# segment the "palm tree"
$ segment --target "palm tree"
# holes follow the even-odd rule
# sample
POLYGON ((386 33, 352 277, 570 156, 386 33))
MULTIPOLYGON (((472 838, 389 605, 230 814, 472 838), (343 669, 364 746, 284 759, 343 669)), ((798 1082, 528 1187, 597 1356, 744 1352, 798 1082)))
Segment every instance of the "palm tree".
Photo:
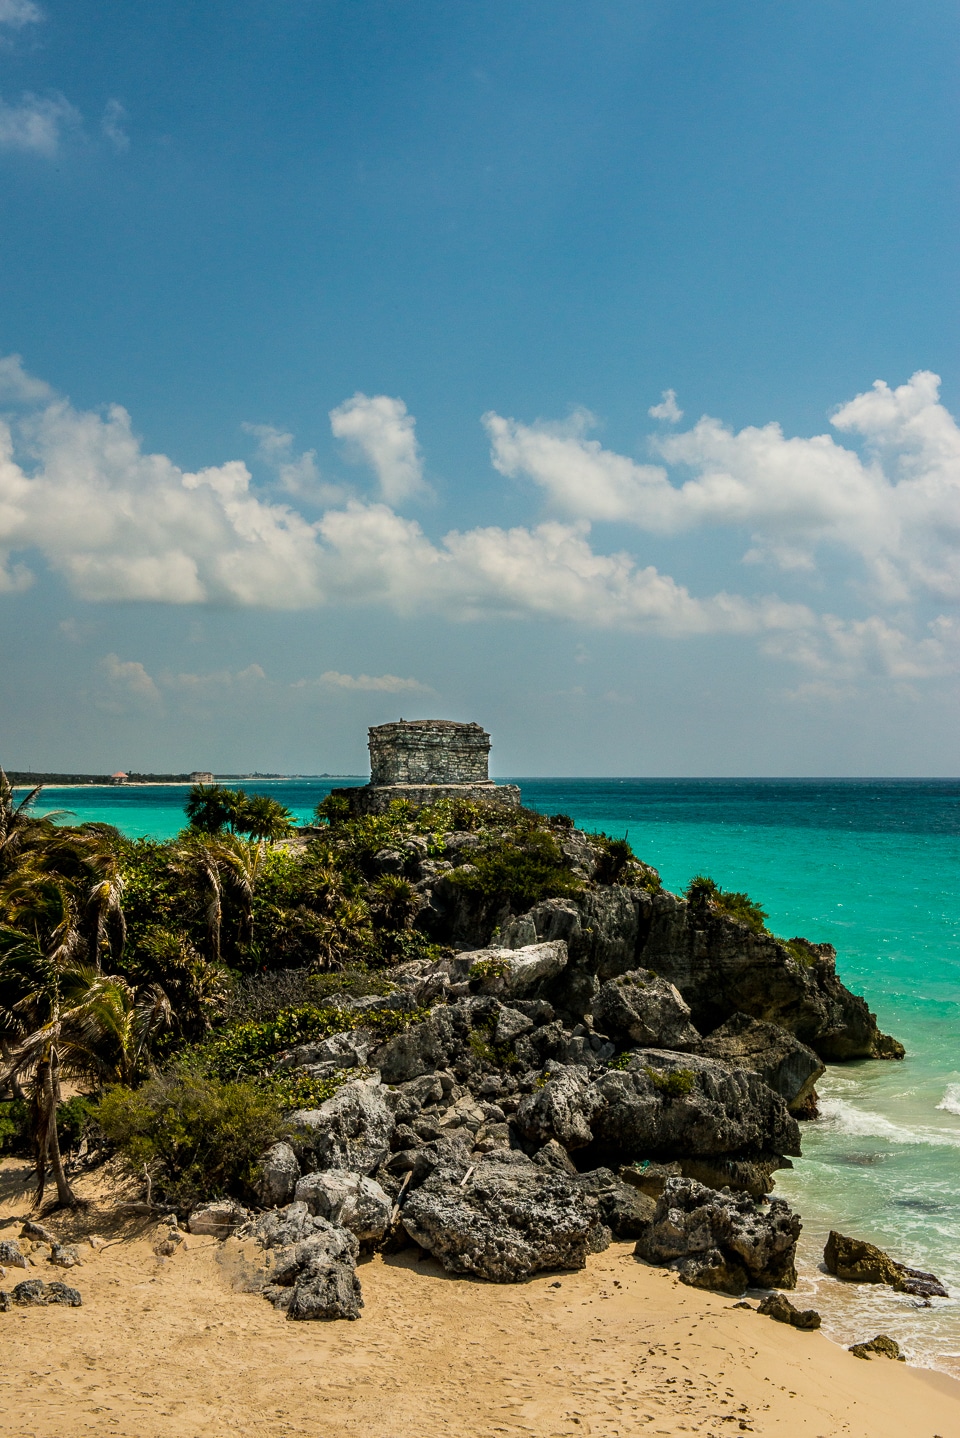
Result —
POLYGON ((212 841, 197 834, 187 834, 175 847, 172 865, 174 872, 187 880, 201 896, 204 907, 204 917, 212 962, 219 966, 221 954, 222 906, 222 890, 219 866, 212 841))
POLYGON ((191 787, 185 806, 185 813, 191 829, 202 833, 211 834, 219 833, 233 817, 235 796, 234 792, 217 784, 208 785, 198 784, 191 787))
POLYGON ((47 838, 56 831, 54 820, 63 816, 66 811, 54 811, 41 817, 34 815, 31 811, 42 790, 42 785, 35 786, 18 802, 15 797, 15 792, 5 772, 0 767, 0 879, 13 872, 23 851, 32 845, 47 838))
POLYGON ((291 811, 274 798, 266 795, 247 796, 241 791, 236 792, 243 798, 236 806, 232 824, 237 832, 247 834, 253 838, 275 840, 283 838, 290 834, 294 827, 291 811))
POLYGON ((37 1175, 36 1204, 42 1202, 48 1163, 55 1179, 59 1204, 72 1205, 75 1199, 63 1169, 57 1129, 61 1074, 96 1081, 129 1079, 148 1030, 137 1016, 134 991, 123 979, 103 974, 97 965, 86 962, 87 939, 82 930, 83 892, 69 876, 25 865, 0 893, 0 1023, 7 1041, 0 1085, 32 1078, 37 1175))

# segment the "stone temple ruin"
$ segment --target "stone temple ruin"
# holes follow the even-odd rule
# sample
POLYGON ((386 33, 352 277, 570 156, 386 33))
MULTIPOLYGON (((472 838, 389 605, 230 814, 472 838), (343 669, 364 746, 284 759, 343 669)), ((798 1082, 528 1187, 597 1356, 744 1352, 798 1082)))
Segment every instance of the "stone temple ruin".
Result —
POLYGON ((514 785, 493 783, 488 777, 488 757, 491 746, 490 735, 478 724, 440 720, 398 721, 369 728, 371 779, 366 787, 332 791, 348 800, 353 813, 383 813, 394 799, 403 799, 418 806, 434 803, 443 798, 485 799, 513 807, 520 804, 520 789, 514 785))

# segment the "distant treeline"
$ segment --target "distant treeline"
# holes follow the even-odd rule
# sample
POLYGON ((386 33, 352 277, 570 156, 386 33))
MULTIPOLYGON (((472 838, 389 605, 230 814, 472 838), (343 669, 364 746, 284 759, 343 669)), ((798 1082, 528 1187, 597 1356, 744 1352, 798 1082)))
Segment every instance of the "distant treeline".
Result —
MULTIPOLYGON (((10 770, 7 776, 12 785, 114 785, 121 782, 108 775, 98 775, 19 771, 10 770)), ((126 775, 125 783, 179 783, 190 784, 190 773, 174 774, 146 774, 130 772, 126 775)))

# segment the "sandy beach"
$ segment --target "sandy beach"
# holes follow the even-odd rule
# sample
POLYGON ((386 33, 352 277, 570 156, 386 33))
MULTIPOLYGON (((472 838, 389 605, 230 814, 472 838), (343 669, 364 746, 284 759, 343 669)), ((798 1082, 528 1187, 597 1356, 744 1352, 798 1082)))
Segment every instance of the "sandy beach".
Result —
MULTIPOLYGON (((334 1438, 427 1438, 500 1434, 560 1438, 588 1435, 753 1433, 815 1438, 960 1437, 960 1383, 886 1359, 859 1360, 817 1333, 796 1333, 725 1298, 683 1287, 672 1274, 636 1262, 630 1244, 617 1243, 580 1272, 545 1275, 513 1287, 452 1278, 412 1249, 361 1264, 365 1309, 358 1323, 293 1324, 258 1296, 259 1252, 253 1244, 193 1237, 170 1259, 155 1255, 156 1221, 117 1215, 101 1182, 81 1183, 92 1203, 82 1214, 48 1220, 64 1238, 97 1232, 107 1243, 98 1251, 83 1245, 84 1265, 64 1274, 42 1259, 26 1273, 10 1268, 2 1284, 9 1289, 24 1277, 64 1278, 82 1291, 82 1308, 17 1308, 0 1316, 4 1360, 0 1374, 0 1412, 9 1438, 78 1438, 108 1433, 125 1438, 215 1438, 227 1431, 252 1438, 334 1438)), ((0 1237, 14 1237, 29 1209, 29 1166, 11 1159, 0 1165, 0 1237)))

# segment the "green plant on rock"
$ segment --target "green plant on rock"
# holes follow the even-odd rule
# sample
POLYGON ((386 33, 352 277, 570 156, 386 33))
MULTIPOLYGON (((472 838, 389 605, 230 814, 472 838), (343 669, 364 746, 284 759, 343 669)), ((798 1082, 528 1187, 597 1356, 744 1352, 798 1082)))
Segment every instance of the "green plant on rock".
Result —
POLYGON ((593 876, 596 883, 603 885, 625 884, 631 881, 635 857, 630 845, 626 839, 615 839, 603 834, 597 834, 594 840, 601 846, 601 851, 595 863, 593 876))
POLYGON ((509 960, 501 957, 478 960, 471 966, 469 973, 469 979, 481 981, 506 977, 511 972, 509 960))
POLYGON ((746 926, 758 934, 768 932, 766 928, 766 911, 746 894, 739 891, 725 891, 707 876, 700 874, 690 881, 685 896, 691 904, 697 907, 711 907, 720 914, 746 926))
POLYGON ((694 1087, 696 1076, 693 1070, 684 1068, 663 1071, 644 1065, 644 1072, 658 1090, 671 1097, 679 1097, 690 1093, 694 1087))
POLYGON ((547 898, 571 896, 581 889, 581 881, 566 866, 556 838, 545 828, 530 826, 516 830, 510 837, 489 840, 472 856, 470 864, 453 870, 446 876, 449 882, 485 900, 500 899, 516 911, 527 909, 547 898))

